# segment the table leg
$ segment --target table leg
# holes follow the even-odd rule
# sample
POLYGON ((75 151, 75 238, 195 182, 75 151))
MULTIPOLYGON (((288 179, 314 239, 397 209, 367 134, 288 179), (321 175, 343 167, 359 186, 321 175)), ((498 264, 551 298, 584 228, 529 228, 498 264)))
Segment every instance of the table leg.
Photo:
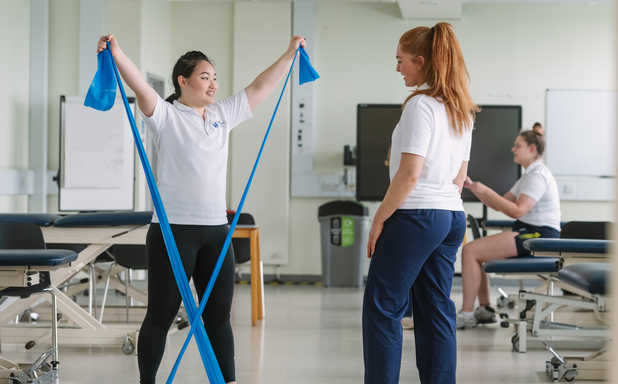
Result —
POLYGON ((263 272, 263 266, 260 251, 259 230, 255 229, 256 235, 255 234, 256 239, 256 257, 258 261, 258 272, 257 276, 258 282, 258 312, 257 316, 259 320, 263 319, 265 310, 264 309, 264 295, 263 272))
POLYGON ((259 287, 258 284, 259 266, 257 240, 255 232, 251 230, 250 239, 250 253, 251 275, 251 322, 254 327, 257 323, 258 313, 258 291, 259 287))

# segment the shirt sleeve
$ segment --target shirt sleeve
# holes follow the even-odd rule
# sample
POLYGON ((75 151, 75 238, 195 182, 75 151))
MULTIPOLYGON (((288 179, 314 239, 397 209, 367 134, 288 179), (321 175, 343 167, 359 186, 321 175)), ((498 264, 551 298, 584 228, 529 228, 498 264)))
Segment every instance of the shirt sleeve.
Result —
POLYGON ((253 116, 245 90, 243 88, 241 91, 231 96, 220 101, 218 104, 220 108, 223 119, 225 120, 229 130, 230 130, 253 116))
POLYGON ((399 148, 401 153, 409 153, 421 156, 426 157, 432 135, 433 127, 433 120, 430 108, 426 104, 422 102, 420 97, 414 97, 406 104, 399 123, 400 129, 400 143, 399 148))
POLYGON ((542 175, 534 173, 530 174, 526 174, 522 179, 519 191, 519 195, 524 194, 530 197, 535 201, 539 201, 544 194, 547 188, 547 184, 544 179, 542 175))
POLYGON ((157 94, 157 99, 155 107, 153 113, 150 117, 145 116, 145 115, 141 109, 139 110, 147 128, 152 131, 158 133, 164 126, 168 116, 168 108, 171 107, 171 104, 165 101, 157 94))

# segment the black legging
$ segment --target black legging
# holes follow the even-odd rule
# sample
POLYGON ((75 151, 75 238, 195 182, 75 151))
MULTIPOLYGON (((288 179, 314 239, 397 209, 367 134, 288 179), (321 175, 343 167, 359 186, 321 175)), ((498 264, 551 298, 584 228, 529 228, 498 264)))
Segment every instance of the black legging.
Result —
MULTIPOLYGON (((152 223, 147 234, 146 244, 149 261, 148 290, 148 308, 139 333, 138 348, 138 360, 141 384, 154 384, 157 371, 164 353, 167 333, 178 312, 181 299, 167 254, 159 224, 152 223)), ((203 318, 206 330, 226 382, 235 381, 234 350, 234 342, 230 319, 230 315, 234 286, 234 257, 232 248, 230 247, 205 309, 203 318)), ((192 225, 173 225, 171 227, 187 277, 192 276, 200 300, 213 270, 228 231, 227 225, 214 226, 192 225)))

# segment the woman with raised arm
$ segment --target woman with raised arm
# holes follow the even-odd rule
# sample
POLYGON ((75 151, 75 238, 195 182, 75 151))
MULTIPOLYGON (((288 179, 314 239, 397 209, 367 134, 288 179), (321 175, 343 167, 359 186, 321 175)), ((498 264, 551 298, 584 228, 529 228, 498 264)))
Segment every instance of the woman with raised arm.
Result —
MULTIPOLYGON (((256 77, 247 87, 230 97, 216 101, 218 86, 215 68, 207 56, 200 51, 190 51, 180 57, 173 68, 172 79, 175 92, 164 101, 149 85, 140 71, 121 49, 116 39, 111 34, 100 38, 97 51, 105 50, 108 41, 122 78, 135 93, 138 105, 154 143, 153 154, 156 158, 155 177, 187 277, 193 279, 200 301, 228 232, 226 212, 226 186, 229 134, 232 129, 252 116, 252 110, 271 93, 290 67, 298 47, 305 44, 303 37, 293 36, 285 52, 268 68, 256 77)), ((167 333, 177 314, 181 300, 167 254, 158 220, 155 213, 147 235, 146 244, 149 262, 148 289, 148 308, 139 333, 138 357, 141 384, 153 384, 164 352, 167 333)), ((234 255, 230 247, 204 312, 204 324, 226 383, 235 383, 234 343, 230 315, 234 286, 234 255)))

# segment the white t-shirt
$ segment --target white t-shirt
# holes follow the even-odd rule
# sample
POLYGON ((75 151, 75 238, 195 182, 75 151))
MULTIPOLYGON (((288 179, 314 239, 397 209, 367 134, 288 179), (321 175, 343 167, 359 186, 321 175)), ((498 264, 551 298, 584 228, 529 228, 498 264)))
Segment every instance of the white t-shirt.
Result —
MULTIPOLYGON (((193 109, 175 100, 173 105, 158 97, 153 116, 143 117, 152 137, 153 169, 163 204, 170 223, 177 224, 210 225, 221 225, 227 223, 226 208, 226 181, 229 135, 232 128, 250 118, 252 114, 246 94, 244 90, 236 94, 206 107, 206 120, 193 109)), ((152 221, 159 222, 155 212, 152 221)))
POLYGON ((472 131, 471 126, 466 128, 463 134, 456 133, 450 125, 444 104, 432 97, 425 95, 416 95, 406 103, 400 119, 392 134, 391 153, 389 161, 389 172, 391 181, 399 168, 402 153, 415 154, 424 157, 424 164, 418 183, 399 208, 404 209, 439 209, 455 211, 463 211, 463 205, 458 188, 453 182, 459 171, 463 162, 469 160, 472 131))
POLYGON ((555 179, 541 159, 539 159, 530 165, 524 170, 524 174, 514 185, 509 192, 517 198, 523 193, 537 202, 528 213, 518 219, 522 222, 537 226, 549 226, 558 230, 561 230, 560 223, 561 217, 559 193, 555 179))

